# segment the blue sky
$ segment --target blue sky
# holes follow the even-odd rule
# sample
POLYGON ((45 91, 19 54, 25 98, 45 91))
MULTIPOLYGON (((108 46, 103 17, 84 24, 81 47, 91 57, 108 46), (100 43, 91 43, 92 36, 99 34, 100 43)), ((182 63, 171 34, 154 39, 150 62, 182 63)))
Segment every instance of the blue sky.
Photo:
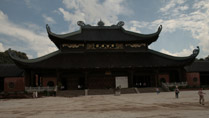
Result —
POLYGON ((47 23, 53 32, 58 34, 67 33, 78 30, 77 21, 83 21, 87 24, 95 25, 101 18, 105 23, 106 26, 115 24, 119 21, 125 21, 124 29, 145 34, 156 32, 159 26, 162 25, 163 29, 157 41, 151 44, 149 48, 171 55, 180 57, 189 56, 196 47, 196 46, 200 46, 200 53, 198 58, 203 58, 209 55, 209 0, 0 0, 0 51, 4 51, 9 48, 27 53, 30 58, 36 58, 57 50, 56 46, 49 40, 45 27, 47 23))

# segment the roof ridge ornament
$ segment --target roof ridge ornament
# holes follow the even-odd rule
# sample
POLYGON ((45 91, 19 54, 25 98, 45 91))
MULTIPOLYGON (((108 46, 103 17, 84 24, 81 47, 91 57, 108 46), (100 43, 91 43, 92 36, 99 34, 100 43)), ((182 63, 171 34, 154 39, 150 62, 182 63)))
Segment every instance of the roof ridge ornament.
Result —
POLYGON ((197 47, 198 48, 193 50, 193 54, 195 55, 199 54, 200 49, 198 45, 197 47))
POLYGON ((100 19, 100 21, 96 24, 99 26, 104 26, 105 23, 100 19))
POLYGON ((82 21, 78 21, 77 24, 82 27, 87 25, 82 21))
POLYGON ((47 32, 51 32, 51 30, 48 24, 46 24, 46 26, 47 32))
POLYGON ((158 28, 158 32, 161 32, 162 30, 162 26, 161 24, 158 28))
POLYGON ((118 27, 120 27, 124 26, 125 23, 123 21, 119 21, 117 24, 118 27))
MULTIPOLYGON (((78 21, 77 24, 78 26, 88 28, 86 27, 91 27, 91 25, 87 24, 86 24, 82 21, 78 21)), ((123 22, 125 21, 120 21, 116 24, 111 25, 111 27, 123 27, 125 23, 123 22)), ((100 27, 101 27, 105 25, 105 23, 100 19, 98 23, 96 24, 100 27)), ((47 23, 47 26, 46 25, 47 29, 49 29, 50 32, 50 28, 47 28, 49 27, 47 23)), ((161 27, 158 28, 161 29, 162 29, 162 25, 161 27)))

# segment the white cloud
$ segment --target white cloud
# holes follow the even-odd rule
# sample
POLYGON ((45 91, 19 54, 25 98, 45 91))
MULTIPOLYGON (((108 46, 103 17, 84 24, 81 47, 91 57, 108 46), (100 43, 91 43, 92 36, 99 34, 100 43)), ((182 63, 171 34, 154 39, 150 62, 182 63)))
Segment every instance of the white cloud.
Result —
MULTIPOLYGON (((20 51, 25 51, 27 52, 29 50, 35 50, 33 51, 37 52, 37 56, 41 56, 48 53, 52 52, 56 50, 56 48, 48 38, 46 34, 41 32, 37 33, 39 32, 33 31, 37 29, 33 29, 32 31, 31 27, 36 27, 33 25, 32 24, 30 28, 28 28, 12 23, 13 22, 9 21, 7 14, 6 16, 1 10, 0 13, 0 26, 1 26, 0 30, 0 34, 3 34, 11 38, 7 40, 15 40, 18 42, 23 42, 27 44, 25 47, 19 47, 18 51, 20 49, 22 50, 20 51), (49 49, 50 47, 50 51, 49 49)), ((10 44, 10 45, 6 47, 13 47, 14 44, 10 44)))
POLYGON ((5 50, 5 49, 2 43, 0 43, 0 52, 4 52, 5 50))
MULTIPOLYGON (((187 31, 191 32, 191 36, 199 42, 197 45, 200 46, 202 52, 207 55, 201 55, 203 56, 207 56, 209 52, 209 4, 209 0, 195 1, 189 1, 193 3, 193 6, 189 8, 188 6, 189 6, 188 2, 185 0, 172 0, 170 1, 166 1, 166 4, 160 9, 160 13, 162 13, 163 14, 160 19, 157 19, 151 22, 133 21, 129 22, 130 25, 128 29, 132 30, 133 31, 139 31, 143 28, 154 29, 160 25, 162 25, 164 30, 163 29, 162 33, 171 32, 173 32, 177 30, 187 31)), ((183 54, 189 54, 191 48, 189 49, 183 49, 181 52, 171 53, 164 49, 161 50, 161 52, 165 52, 166 54, 170 54, 174 55, 183 56, 183 54)))
POLYGON ((1 22, 4 22, 8 20, 7 14, 6 16, 0 9, 0 18, 1 22))
MULTIPOLYGON (((186 10, 188 9, 188 5, 184 2, 181 3, 181 6, 176 6, 177 3, 174 3, 174 1, 170 1, 167 6, 167 5, 161 9, 161 12, 167 14, 164 18, 156 20, 152 22, 152 26, 156 26, 155 27, 160 24, 162 24, 165 30, 162 31, 165 32, 172 32, 178 29, 179 30, 181 30, 190 31, 193 38, 197 40, 198 40, 199 44, 198 44, 203 52, 205 53, 209 53, 209 9, 209 0, 205 0, 201 1, 196 1, 193 6, 193 7, 190 8, 190 12, 187 12, 186 14, 182 11, 180 10, 186 10), (169 6, 173 6, 172 5, 176 7, 168 7, 169 6)), ((206 56, 208 55, 203 55, 206 56)))
POLYGON ((69 22, 70 26, 69 29, 74 30, 75 26, 78 23, 76 22, 81 20, 87 23, 88 24, 95 24, 101 19, 104 21, 105 25, 110 25, 115 24, 118 20, 118 15, 128 15, 132 12, 124 6, 124 0, 106 0, 103 2, 102 2, 98 0, 63 0, 63 4, 65 5, 67 9, 61 8, 58 9, 63 15, 65 21, 69 22))
MULTIPOLYGON (((168 1, 165 2, 168 2, 165 6, 160 9, 161 12, 167 12, 171 9, 175 9, 177 5, 178 6, 182 4, 185 3, 186 0, 172 0, 168 1)), ((180 9, 185 10, 188 8, 180 8, 180 9)), ((176 8, 179 9, 178 7, 176 8)), ((185 7, 186 7, 186 6, 185 5, 185 7)))
POLYGON ((42 9, 39 4, 38 6, 36 3, 38 1, 30 0, 24 0, 25 5, 29 8, 40 12, 42 9))
POLYGON ((133 20, 128 22, 127 21, 127 25, 125 25, 125 29, 131 31, 141 33, 140 29, 142 28, 142 29, 148 26, 150 24, 148 22, 140 21, 133 20))
POLYGON ((45 23, 49 24, 47 23, 55 24, 57 22, 51 17, 48 16, 44 14, 42 15, 43 19, 44 17, 45 23))
POLYGON ((31 2, 31 0, 24 0, 24 1, 28 8, 31 8, 32 7, 31 2))
POLYGON ((168 51, 165 49, 161 49, 160 52, 170 55, 175 56, 181 56, 182 57, 191 55, 193 50, 194 50, 194 47, 192 46, 191 45, 189 49, 183 49, 182 51, 173 53, 168 51))

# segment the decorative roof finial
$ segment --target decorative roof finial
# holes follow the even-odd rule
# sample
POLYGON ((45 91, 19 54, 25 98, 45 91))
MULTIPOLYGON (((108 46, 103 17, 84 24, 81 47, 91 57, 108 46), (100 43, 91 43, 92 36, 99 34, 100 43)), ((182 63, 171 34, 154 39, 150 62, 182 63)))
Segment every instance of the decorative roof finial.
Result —
POLYGON ((104 26, 104 22, 100 19, 100 21, 96 24, 99 26, 104 26))
POLYGON ((77 23, 80 27, 85 26, 85 23, 82 21, 78 21, 77 23))
POLYGON ((123 21, 119 21, 117 24, 117 26, 121 27, 124 26, 125 23, 123 21))
POLYGON ((197 55, 198 53, 199 55, 199 49, 200 51, 199 46, 196 47, 198 48, 193 50, 193 54, 197 55))

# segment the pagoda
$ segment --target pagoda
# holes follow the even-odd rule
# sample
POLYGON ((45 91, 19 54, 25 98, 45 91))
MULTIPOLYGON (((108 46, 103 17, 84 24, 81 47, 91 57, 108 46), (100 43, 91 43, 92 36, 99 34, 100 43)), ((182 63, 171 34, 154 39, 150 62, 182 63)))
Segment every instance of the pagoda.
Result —
POLYGON ((181 82, 186 81, 185 71, 184 66, 189 65, 194 61, 199 52, 199 47, 196 48, 190 56, 184 57, 177 57, 168 55, 148 48, 148 46, 157 40, 163 27, 161 25, 154 34, 142 34, 125 30, 123 20, 114 25, 109 26, 105 26, 103 21, 100 20, 97 24, 97 26, 86 24, 82 21, 78 21, 77 24, 81 28, 77 31, 65 34, 57 34, 53 33, 48 25, 46 27, 49 39, 55 44, 58 49, 57 51, 51 53, 41 57, 33 59, 25 60, 19 58, 14 54, 10 53, 10 56, 18 67, 24 70, 25 86, 63 86, 63 89, 71 90, 74 89, 105 89, 114 88, 120 85, 122 88, 141 87, 154 87, 159 86, 161 82, 181 82))

